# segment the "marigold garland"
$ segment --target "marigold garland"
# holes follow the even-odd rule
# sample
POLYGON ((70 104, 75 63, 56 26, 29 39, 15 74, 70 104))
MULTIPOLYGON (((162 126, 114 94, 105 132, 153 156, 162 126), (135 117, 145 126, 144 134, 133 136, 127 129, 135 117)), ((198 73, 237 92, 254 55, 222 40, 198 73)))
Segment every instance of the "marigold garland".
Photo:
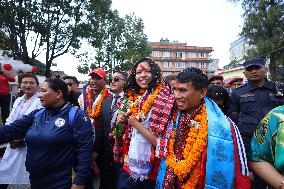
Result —
POLYGON ((104 100, 108 93, 108 91, 106 87, 104 87, 101 93, 101 97, 100 98, 97 102, 94 108, 92 108, 93 104, 93 95, 92 97, 93 91, 91 90, 89 90, 87 96, 89 100, 90 104, 89 108, 88 106, 87 109, 87 113, 90 118, 95 119, 99 117, 101 112, 101 108, 103 100, 104 100))
POLYGON ((179 161, 176 157, 174 153, 175 131, 173 131, 169 140, 168 151, 166 158, 166 162, 170 170, 177 176, 180 181, 185 182, 182 184, 182 188, 196 188, 200 175, 200 171, 201 159, 203 151, 207 145, 208 133, 208 124, 205 104, 203 104, 201 108, 201 112, 194 117, 194 121, 199 123, 199 128, 195 127, 190 127, 190 130, 188 134, 188 138, 186 139, 186 143, 185 147, 183 151, 183 160, 179 161), (190 173, 190 176, 188 180, 184 180, 190 173))
POLYGON ((139 108, 140 101, 141 99, 141 95, 137 94, 133 95, 129 90, 128 95, 130 104, 129 111, 128 115, 132 115, 136 116, 139 121, 144 121, 152 106, 158 94, 162 88, 164 86, 161 84, 159 84, 155 89, 151 95, 145 102, 141 108, 139 108))

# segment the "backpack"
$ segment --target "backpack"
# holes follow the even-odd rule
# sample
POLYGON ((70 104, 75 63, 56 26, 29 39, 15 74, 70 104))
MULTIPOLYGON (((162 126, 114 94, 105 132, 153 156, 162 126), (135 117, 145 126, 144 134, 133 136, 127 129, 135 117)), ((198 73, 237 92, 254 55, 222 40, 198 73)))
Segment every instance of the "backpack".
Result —
MULTIPOLYGON (((71 126, 73 127, 76 114, 78 110, 78 108, 77 108, 73 106, 73 108, 72 106, 69 112, 69 122, 70 126, 71 126)), ((44 112, 45 108, 40 109, 38 112, 35 113, 34 118, 36 119, 40 114, 44 112)))

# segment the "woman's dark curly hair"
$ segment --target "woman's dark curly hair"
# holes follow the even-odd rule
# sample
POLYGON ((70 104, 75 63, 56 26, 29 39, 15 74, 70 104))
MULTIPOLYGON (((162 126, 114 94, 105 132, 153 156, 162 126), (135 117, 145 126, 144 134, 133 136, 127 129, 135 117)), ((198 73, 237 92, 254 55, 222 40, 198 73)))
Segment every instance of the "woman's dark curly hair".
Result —
POLYGON ((160 67, 156 62, 148 58, 144 58, 136 62, 132 68, 129 76, 124 87, 124 90, 127 95, 127 91, 132 90, 133 90, 134 94, 137 94, 140 90, 141 89, 139 85, 136 82, 135 75, 136 77, 136 69, 140 63, 145 62, 149 63, 151 70, 152 75, 152 79, 148 85, 147 88, 147 92, 151 93, 153 89, 162 82, 162 75, 160 67))

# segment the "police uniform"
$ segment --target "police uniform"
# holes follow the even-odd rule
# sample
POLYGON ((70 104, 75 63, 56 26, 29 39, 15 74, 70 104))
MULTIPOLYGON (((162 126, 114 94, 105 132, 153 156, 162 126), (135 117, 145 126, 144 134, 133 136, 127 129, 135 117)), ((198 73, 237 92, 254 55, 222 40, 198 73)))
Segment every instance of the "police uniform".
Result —
POLYGON ((76 171, 76 176, 73 182, 78 185, 83 185, 89 173, 90 160, 92 151, 92 133, 90 120, 83 111, 78 110, 74 119, 74 124, 70 125, 69 120, 69 112, 72 107, 68 102, 61 107, 45 110, 37 116, 35 116, 38 110, 34 111, 28 115, 16 121, 11 124, 0 127, 0 143, 10 141, 13 139, 21 138, 25 137, 27 148, 26 166, 27 170, 30 174, 30 179, 32 188, 39 189, 70 189, 72 184, 71 175, 73 167, 76 171))
MULTIPOLYGON (((247 154, 247 156, 249 151, 250 145, 250 141, 256 128, 259 123, 267 113, 271 110, 276 107, 284 104, 283 89, 284 87, 277 84, 277 86, 274 82, 268 81, 265 77, 265 81, 263 86, 256 86, 253 82, 249 80, 246 84, 232 91, 230 98, 231 102, 230 106, 231 112, 235 112, 239 113, 238 118, 232 117, 238 126, 244 141, 247 154)), ((264 67, 266 62, 261 58, 255 59, 249 60, 243 63, 244 68, 250 73, 251 66, 264 67)), ((258 69, 257 67, 253 69, 258 69)))
POLYGON ((276 107, 284 104, 284 97, 278 96, 277 97, 276 84, 270 81, 266 81, 264 85, 260 87, 254 86, 249 80, 248 83, 234 90, 231 95, 231 112, 239 112, 239 115, 237 124, 241 133, 245 137, 252 137, 253 134, 256 127, 265 115, 271 110, 276 107))

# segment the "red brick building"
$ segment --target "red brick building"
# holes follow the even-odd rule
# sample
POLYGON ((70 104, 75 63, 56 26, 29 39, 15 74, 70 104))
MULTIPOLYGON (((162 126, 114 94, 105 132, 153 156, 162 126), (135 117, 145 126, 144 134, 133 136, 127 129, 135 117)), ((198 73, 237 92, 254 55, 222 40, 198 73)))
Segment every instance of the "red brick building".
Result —
POLYGON ((171 74, 175 75, 181 71, 185 68, 192 67, 196 67, 201 69, 208 74, 208 64, 212 61, 209 58, 209 54, 213 51, 212 47, 203 47, 191 46, 187 46, 187 43, 169 42, 169 39, 161 39, 160 42, 149 42, 152 49, 151 58, 159 63, 161 67, 163 72, 163 76, 171 75, 171 74))

